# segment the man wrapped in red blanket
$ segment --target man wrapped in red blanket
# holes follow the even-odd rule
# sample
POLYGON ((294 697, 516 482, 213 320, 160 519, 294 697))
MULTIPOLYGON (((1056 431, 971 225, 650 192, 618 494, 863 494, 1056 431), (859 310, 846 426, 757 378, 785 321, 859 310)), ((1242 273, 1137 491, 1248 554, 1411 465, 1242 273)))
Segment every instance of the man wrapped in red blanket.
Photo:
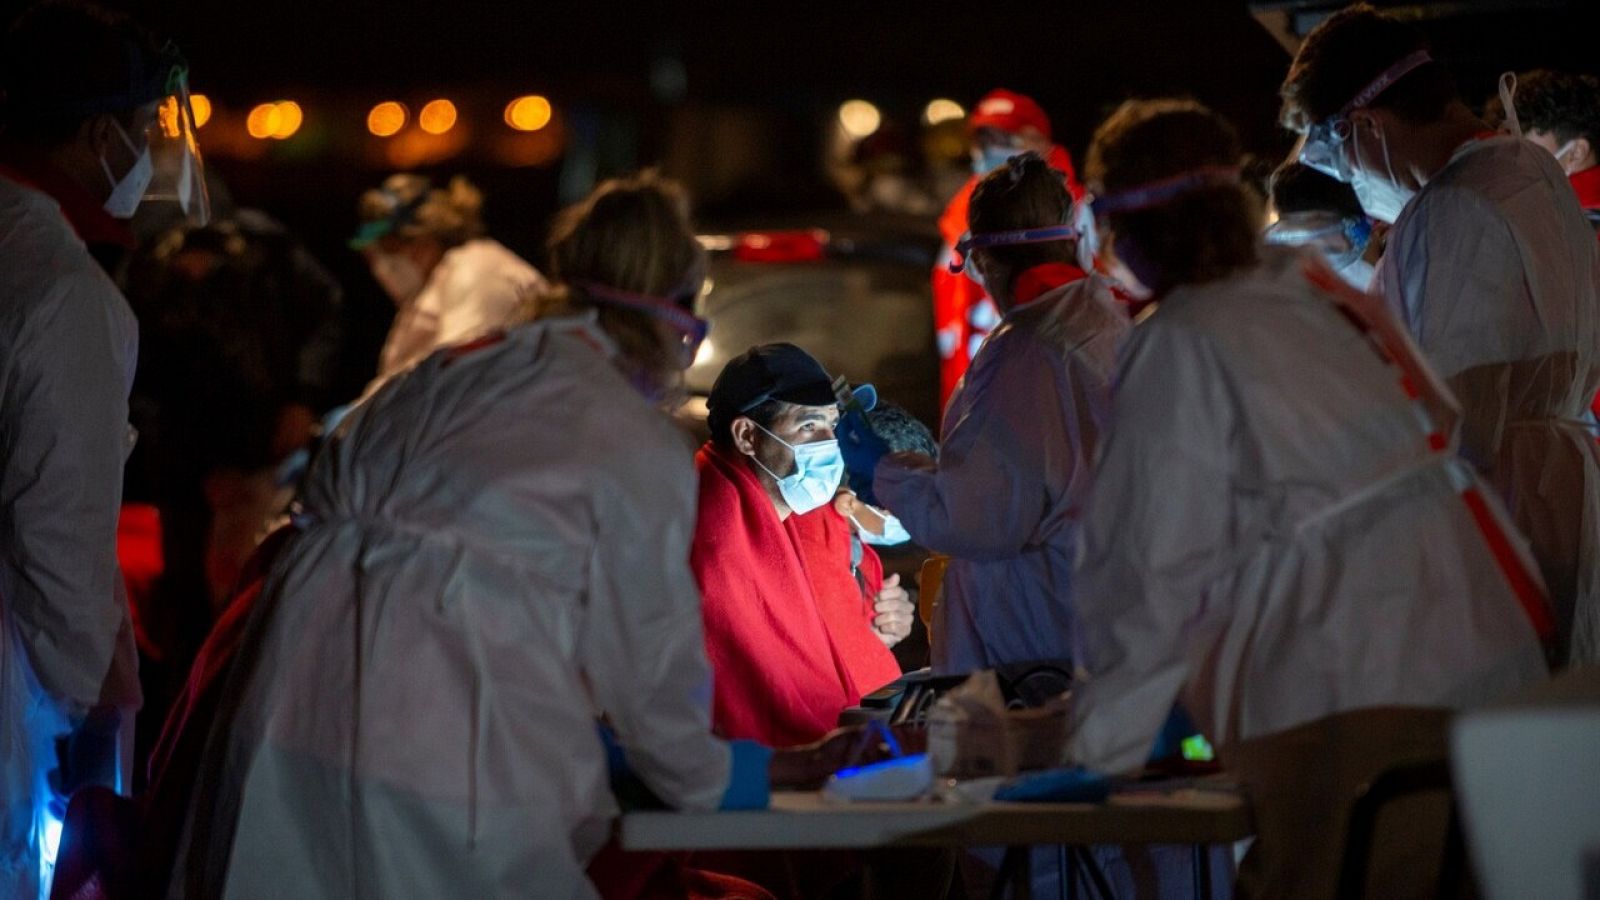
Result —
POLYGON ((853 561, 849 524, 831 504, 845 471, 832 430, 839 416, 829 376, 815 359, 792 344, 759 345, 729 363, 715 383, 708 402, 711 439, 698 453, 699 515, 690 561, 702 592, 706 642, 715 684, 713 727, 718 734, 783 747, 816 740, 834 727, 841 711, 901 674, 889 648, 910 633, 913 608, 895 576, 884 580, 880 561, 868 547, 853 561))

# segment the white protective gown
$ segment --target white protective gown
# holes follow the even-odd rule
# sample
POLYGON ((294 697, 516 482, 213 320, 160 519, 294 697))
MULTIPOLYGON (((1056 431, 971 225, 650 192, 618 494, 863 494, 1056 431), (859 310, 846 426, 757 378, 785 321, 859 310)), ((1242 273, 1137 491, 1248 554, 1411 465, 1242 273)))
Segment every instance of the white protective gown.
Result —
POLYGON ((1526 533, 1550 591, 1559 639, 1573 662, 1600 662, 1600 446, 1583 420, 1600 384, 1600 249, 1565 175, 1547 151, 1510 136, 1469 142, 1408 204, 1391 230, 1377 282, 1463 409, 1462 452, 1500 492, 1518 526, 1526 533))
MULTIPOLYGON (((1088 680, 1075 692, 1070 757, 1092 767, 1121 772, 1141 766, 1174 700, 1181 698, 1196 723, 1220 748, 1344 710, 1391 704, 1456 707, 1471 704, 1546 675, 1541 648, 1507 572, 1529 579, 1537 596, 1537 577, 1511 527, 1471 470, 1450 452, 1448 393, 1418 360, 1406 379, 1431 399, 1414 400, 1402 386, 1402 373, 1307 275, 1316 270, 1332 285, 1338 278, 1316 257, 1270 248, 1262 267, 1213 283, 1174 290, 1130 339, 1118 371, 1112 416, 1083 522, 1084 550, 1075 587, 1088 680), (1507 558, 1496 557, 1488 532, 1498 532, 1507 558)), ((1349 292, 1372 311, 1401 345, 1405 337, 1376 298, 1349 292)))
POLYGON ((582 866, 605 839, 615 811, 595 716, 606 713, 641 778, 669 805, 715 809, 730 781, 730 749, 710 733, 710 672, 704 650, 698 592, 687 562, 696 502, 689 448, 666 417, 649 407, 608 361, 610 341, 587 317, 523 325, 496 344, 438 352, 358 407, 314 464, 303 494, 302 530, 275 561, 219 708, 238 712, 214 725, 176 866, 171 896, 241 898, 592 897, 582 866))
POLYGON ((385 381, 410 368, 440 347, 466 342, 511 324, 528 295, 544 288, 546 282, 535 268, 497 241, 480 237, 445 252, 417 295, 399 308, 381 352, 378 377, 367 390, 368 395, 385 381))
POLYGON ((952 557, 944 576, 941 639, 933 649, 935 669, 955 674, 1010 663, 1069 659, 1074 656, 1073 566, 1078 530, 1077 518, 1110 399, 1110 379, 1119 345, 1129 329, 1128 317, 1101 276, 1091 276, 1054 289, 1011 311, 985 342, 946 407, 938 468, 917 468, 888 457, 875 471, 874 492, 921 546, 952 557))
POLYGON ((124 588, 116 560, 116 534, 124 462, 131 445, 127 403, 137 353, 137 325, 130 308, 49 196, 0 177, 0 815, 0 897, 32 897, 38 893, 40 812, 48 803, 47 774, 58 765, 55 744, 92 705, 123 707, 125 736, 131 738, 133 714, 140 702, 136 654, 124 588))

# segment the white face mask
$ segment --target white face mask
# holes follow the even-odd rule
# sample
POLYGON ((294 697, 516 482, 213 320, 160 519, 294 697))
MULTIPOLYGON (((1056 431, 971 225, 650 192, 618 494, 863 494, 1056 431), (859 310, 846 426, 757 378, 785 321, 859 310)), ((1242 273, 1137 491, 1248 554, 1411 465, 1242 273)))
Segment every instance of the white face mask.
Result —
POLYGON ((1558 164, 1566 175, 1572 175, 1574 170, 1568 166, 1576 165, 1577 159, 1569 160, 1567 157, 1575 147, 1578 139, 1574 138, 1573 140, 1567 142, 1554 152, 1554 156, 1558 164))
POLYGON ((152 158, 148 144, 142 151, 135 148, 134 144, 120 124, 113 120, 119 135, 129 150, 136 158, 133 164, 120 180, 113 176, 110 168, 103 155, 98 159, 112 189, 110 195, 103 204, 104 209, 111 217, 119 219, 131 219, 137 210, 148 188, 154 173, 152 158))
POLYGON ((1375 266, 1363 259, 1358 258, 1353 261, 1336 269, 1338 275, 1348 284, 1355 289, 1365 292, 1372 288, 1372 284, 1375 272, 1375 266))
POLYGON ((1360 142, 1354 134, 1351 138, 1351 151, 1355 156, 1350 183, 1363 209, 1371 218, 1393 225, 1415 192, 1398 184, 1384 133, 1379 129, 1378 134, 1382 147, 1384 177, 1376 177, 1361 158, 1360 142))
POLYGON ((371 263, 371 270, 374 277, 398 304, 404 305, 421 292, 425 280, 420 267, 408 257, 392 254, 380 254, 375 256, 371 263))
POLYGON ((911 537, 897 517, 885 510, 877 510, 877 514, 882 518, 882 534, 875 533, 863 525, 860 520, 852 516, 852 520, 858 527, 858 532, 864 544, 876 546, 892 546, 909 542, 911 537))
POLYGON ((795 514, 805 514, 832 501, 845 474, 845 467, 837 440, 820 441, 797 445, 790 444, 757 423, 756 427, 789 449, 795 459, 795 472, 782 478, 767 468, 752 454, 755 463, 775 479, 785 502, 795 514))

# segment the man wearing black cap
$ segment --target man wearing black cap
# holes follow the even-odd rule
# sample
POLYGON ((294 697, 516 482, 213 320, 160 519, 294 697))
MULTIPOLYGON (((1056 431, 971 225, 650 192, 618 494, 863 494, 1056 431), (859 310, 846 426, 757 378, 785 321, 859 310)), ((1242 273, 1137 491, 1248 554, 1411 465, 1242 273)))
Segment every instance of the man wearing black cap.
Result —
POLYGON ((702 590, 707 646, 715 677, 714 727, 723 737, 751 739, 782 747, 816 740, 835 726, 840 711, 901 674, 888 648, 910 632, 912 607, 896 576, 883 580, 881 563, 869 548, 852 572, 850 526, 831 504, 845 472, 833 431, 839 415, 830 377, 813 357, 789 343, 758 346, 730 362, 715 383, 708 401, 711 440, 696 455, 700 483, 699 516, 690 560, 702 590))
MULTIPOLYGON (((0 759, 0 897, 38 897, 59 837, 65 800, 75 786, 91 782, 126 787, 134 710, 139 706, 136 652, 115 552, 123 463, 131 445, 127 401, 138 339, 134 314, 92 253, 132 245, 126 224, 156 175, 150 147, 162 132, 158 115, 183 83, 181 62, 125 19, 87 5, 51 3, 25 13, 0 48, 0 90, 4 95, 0 158, 0 439, 0 627, 0 759)), ((180 156, 175 173, 187 172, 188 199, 201 189, 194 159, 180 156)), ((172 129, 182 131, 169 108, 172 129)))

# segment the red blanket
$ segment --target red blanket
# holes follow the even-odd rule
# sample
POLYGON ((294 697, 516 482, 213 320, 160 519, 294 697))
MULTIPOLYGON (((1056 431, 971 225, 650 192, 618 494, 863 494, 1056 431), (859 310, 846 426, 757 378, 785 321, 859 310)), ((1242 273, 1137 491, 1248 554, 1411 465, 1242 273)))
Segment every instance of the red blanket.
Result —
POLYGON ((697 454, 700 511, 690 560, 702 592, 708 656, 714 672, 714 730, 728 739, 752 739, 779 748, 814 741, 833 729, 842 710, 859 702, 861 696, 899 677, 900 671, 891 653, 872 631, 873 601, 882 583, 882 564, 868 547, 860 564, 865 590, 850 570, 850 526, 830 505, 782 521, 743 456, 708 443, 697 454))

